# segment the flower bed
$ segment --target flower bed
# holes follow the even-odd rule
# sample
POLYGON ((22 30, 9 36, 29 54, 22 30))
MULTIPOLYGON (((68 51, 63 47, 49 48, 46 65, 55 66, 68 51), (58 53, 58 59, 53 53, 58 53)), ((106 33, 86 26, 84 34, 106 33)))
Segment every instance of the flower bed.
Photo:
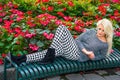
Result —
POLYGON ((120 1, 118 0, 71 0, 23 0, 18 1, 18 0, 5 0, 0 2, 0 50, 0 64, 3 64, 2 60, 10 50, 14 55, 20 55, 27 54, 42 50, 48 48, 53 39, 56 28, 61 24, 64 24, 69 29, 73 36, 75 38, 84 31, 84 28, 92 28, 96 26, 96 22, 100 19, 102 18, 106 18, 110 19, 113 23, 115 35, 114 36, 114 43, 113 47, 118 46, 120 46, 120 26, 119 28, 120 22, 120 1))

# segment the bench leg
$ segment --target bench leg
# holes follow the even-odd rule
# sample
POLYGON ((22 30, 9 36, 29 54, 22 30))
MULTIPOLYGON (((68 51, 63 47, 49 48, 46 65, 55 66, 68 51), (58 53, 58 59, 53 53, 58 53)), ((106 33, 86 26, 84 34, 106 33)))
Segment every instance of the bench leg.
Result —
POLYGON ((18 77, 18 70, 16 68, 16 71, 15 80, 19 80, 18 77))
POLYGON ((4 61, 4 80, 7 80, 7 63, 5 58, 4 61))

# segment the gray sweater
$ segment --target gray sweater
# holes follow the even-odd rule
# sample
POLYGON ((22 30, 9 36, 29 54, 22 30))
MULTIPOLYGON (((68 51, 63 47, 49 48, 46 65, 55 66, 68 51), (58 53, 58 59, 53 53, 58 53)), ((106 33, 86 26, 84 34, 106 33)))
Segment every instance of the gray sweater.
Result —
POLYGON ((102 59, 106 57, 106 54, 108 50, 108 46, 107 42, 102 42, 101 39, 100 41, 96 35, 96 31, 93 27, 93 29, 90 29, 78 36, 79 37, 75 39, 76 43, 77 44, 80 51, 79 52, 79 56, 80 54, 78 61, 83 62, 89 60, 88 56, 81 51, 83 48, 84 48, 89 51, 93 51, 95 56, 95 58, 91 60, 98 60, 102 59))

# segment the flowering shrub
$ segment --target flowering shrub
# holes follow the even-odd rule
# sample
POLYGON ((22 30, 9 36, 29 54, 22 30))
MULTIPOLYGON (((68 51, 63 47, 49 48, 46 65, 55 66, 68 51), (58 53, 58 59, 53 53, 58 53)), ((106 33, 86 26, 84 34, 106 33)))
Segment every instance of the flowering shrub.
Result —
POLYGON ((32 53, 38 51, 40 51, 49 47, 51 43, 55 33, 56 29, 60 24, 64 24, 70 31, 74 38, 75 38, 81 33, 84 31, 84 28, 91 28, 97 26, 95 25, 98 20, 102 18, 106 18, 110 19, 113 23, 115 35, 114 36, 114 46, 119 45, 120 41, 120 27, 119 29, 120 21, 120 1, 118 0, 70 0, 61 0, 63 1, 57 0, 12 0, 7 2, 7 0, 6 1, 2 1, 0 4, 0 64, 3 64, 2 60, 10 50, 14 55, 20 55, 32 53))

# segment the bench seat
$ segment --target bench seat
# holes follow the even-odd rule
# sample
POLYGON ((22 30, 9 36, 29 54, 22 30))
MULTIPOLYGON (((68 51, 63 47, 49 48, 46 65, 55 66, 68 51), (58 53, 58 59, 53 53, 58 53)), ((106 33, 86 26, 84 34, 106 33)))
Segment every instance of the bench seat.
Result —
POLYGON ((82 71, 92 70, 99 69, 111 68, 116 67, 120 67, 120 51, 116 49, 114 49, 114 52, 110 54, 111 55, 107 58, 101 60, 95 61, 91 61, 83 62, 68 60, 62 57, 57 57, 54 62, 55 63, 49 64, 45 64, 47 65, 40 64, 36 62, 32 63, 23 63, 19 66, 18 66, 7 58, 5 58, 4 73, 5 77, 4 75, 4 80, 6 80, 6 69, 10 68, 9 66, 9 62, 12 63, 12 66, 15 67, 16 71, 16 80, 33 80, 38 78, 41 79, 39 78, 44 78, 49 76, 53 76, 63 74, 75 72, 82 71))

